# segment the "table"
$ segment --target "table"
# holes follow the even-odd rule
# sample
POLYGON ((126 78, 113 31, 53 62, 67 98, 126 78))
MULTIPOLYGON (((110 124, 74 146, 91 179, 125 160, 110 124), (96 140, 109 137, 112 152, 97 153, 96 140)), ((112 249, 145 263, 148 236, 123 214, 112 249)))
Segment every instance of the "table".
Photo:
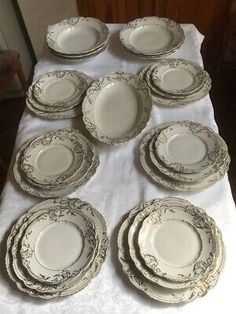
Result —
MULTIPOLYGON (((146 313, 222 313, 224 310, 227 314, 233 312, 234 304, 234 291, 233 280, 236 276, 236 252, 234 242, 236 238, 236 211, 227 176, 210 188, 204 191, 196 193, 183 193, 167 190, 157 185, 146 177, 138 161, 138 146, 145 133, 156 125, 169 121, 189 119, 200 122, 217 130, 213 109, 209 96, 195 103, 182 108, 161 108, 154 106, 151 118, 145 130, 136 138, 123 145, 115 146, 106 145, 93 140, 84 129, 80 118, 54 121, 43 120, 32 115, 26 110, 20 123, 16 141, 15 149, 6 184, 2 194, 0 222, 0 234, 1 240, 0 260, 2 264, 0 274, 0 310, 1 314, 10 313, 95 313, 146 313), (4 247, 8 231, 13 221, 30 207, 40 201, 40 199, 32 197, 19 189, 12 176, 12 167, 16 152, 26 140, 44 130, 61 128, 70 127, 78 128, 96 144, 99 151, 100 165, 94 177, 86 184, 70 195, 89 202, 103 214, 107 223, 110 240, 110 247, 107 258, 99 274, 84 290, 72 296, 56 300, 48 301, 32 298, 17 290, 8 277, 4 268, 4 247), (209 215, 213 217, 222 231, 226 249, 226 260, 224 270, 216 287, 209 292, 207 296, 185 305, 167 305, 156 302, 143 294, 130 284, 123 272, 117 258, 116 240, 119 227, 124 215, 141 202, 157 197, 176 196, 185 198, 194 204, 205 209, 209 215)), ((82 71, 95 78, 107 72, 118 70, 135 73, 149 62, 133 56, 124 50, 119 41, 118 34, 122 25, 115 24, 109 25, 112 35, 112 43, 107 50, 93 59, 79 63, 68 63, 53 56, 45 49, 43 56, 35 68, 35 78, 41 74, 58 69, 74 69, 82 71)), ((186 40, 179 50, 171 56, 175 57, 181 57, 195 61, 202 65, 200 48, 203 37, 193 25, 187 24, 182 26, 185 32, 186 40)))

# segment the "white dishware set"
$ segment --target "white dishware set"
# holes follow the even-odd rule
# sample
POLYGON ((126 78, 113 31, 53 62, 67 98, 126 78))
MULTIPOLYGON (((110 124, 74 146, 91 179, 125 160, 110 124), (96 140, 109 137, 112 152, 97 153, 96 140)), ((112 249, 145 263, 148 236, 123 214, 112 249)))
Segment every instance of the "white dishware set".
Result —
POLYGON ((58 198, 44 201, 32 207, 19 217, 17 221, 13 226, 8 237, 7 241, 5 262, 7 271, 10 277, 21 291, 26 293, 33 297, 48 299, 70 295, 78 292, 86 287, 99 272, 102 265, 105 259, 108 246, 108 239, 105 220, 101 214, 89 204, 78 199, 58 198))
POLYGON ((99 164, 99 157, 96 149, 92 143, 76 129, 70 129, 68 128, 49 131, 33 138, 26 142, 17 153, 13 171, 15 179, 21 188, 28 193, 40 197, 45 198, 65 196, 72 193, 79 187, 84 184, 94 175, 99 164))
POLYGON ((230 162, 230 158, 227 146, 224 140, 210 128, 202 125, 200 123, 189 121, 180 121, 178 122, 172 122, 161 125, 149 131, 144 137, 140 145, 140 162, 146 174, 155 182, 169 189, 187 192, 194 192, 207 189, 218 181, 227 173, 230 162))
POLYGON ((216 285, 224 264, 224 247, 222 239, 222 234, 212 218, 208 216, 204 210, 193 205, 188 201, 178 198, 169 197, 162 199, 154 199, 141 204, 132 210, 122 224, 119 231, 118 238, 118 257, 124 272, 135 287, 152 298, 158 301, 168 303, 178 303, 189 302, 199 297, 206 295, 210 289, 216 285))

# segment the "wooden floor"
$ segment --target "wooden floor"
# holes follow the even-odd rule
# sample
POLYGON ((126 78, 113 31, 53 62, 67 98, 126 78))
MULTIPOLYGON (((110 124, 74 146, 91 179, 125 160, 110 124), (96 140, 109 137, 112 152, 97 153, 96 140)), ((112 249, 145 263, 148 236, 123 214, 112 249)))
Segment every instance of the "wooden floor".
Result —
MULTIPOLYGON (((212 76, 213 84, 210 94, 215 112, 215 116, 221 135, 225 140, 229 147, 229 151, 232 159, 231 165, 229 173, 229 177, 231 184, 233 195, 236 201, 236 70, 228 70, 227 71, 223 71, 215 77, 212 76)), ((0 192, 3 185, 14 146, 15 138, 18 126, 25 104, 25 98, 19 98, 12 100, 5 100, 0 103, 0 144, 0 192)))

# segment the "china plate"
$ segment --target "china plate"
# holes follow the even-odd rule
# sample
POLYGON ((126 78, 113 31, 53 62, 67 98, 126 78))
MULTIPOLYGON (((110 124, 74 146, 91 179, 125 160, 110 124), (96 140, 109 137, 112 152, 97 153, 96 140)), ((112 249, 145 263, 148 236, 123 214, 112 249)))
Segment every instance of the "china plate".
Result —
MULTIPOLYGON (((17 220, 17 223, 12 228, 9 236, 7 240, 7 249, 5 259, 6 268, 9 275, 13 282, 15 282, 19 289, 33 297, 37 297, 45 299, 51 299, 56 297, 70 295, 78 292, 89 284, 93 277, 95 277, 99 271, 105 259, 108 246, 108 240, 105 221, 101 214, 95 209, 91 207, 88 203, 82 202, 78 199, 69 199, 65 198, 61 199, 53 199, 42 202, 36 205, 31 208, 17 220), (94 222, 98 236, 99 243, 95 258, 88 270, 77 278, 76 276, 72 285, 66 288, 63 283, 63 288, 58 286, 44 284, 32 281, 31 277, 25 273, 19 263, 15 254, 17 253, 17 246, 13 255, 11 253, 13 242, 17 236, 19 237, 20 230, 25 223, 27 225, 28 220, 33 216, 42 210, 54 207, 54 206, 64 208, 79 208, 81 212, 94 222), (20 279, 12 267, 13 260, 15 259, 21 271, 20 279)), ((20 232, 23 233, 24 229, 20 232)))
POLYGON ((121 29, 120 34, 120 39, 122 44, 129 50, 136 53, 149 56, 156 55, 160 56, 161 54, 166 53, 178 47, 183 43, 184 39, 184 34, 183 30, 180 25, 173 21, 169 19, 165 18, 153 17, 146 17, 137 19, 130 22, 121 29))
POLYGON ((62 54, 53 50, 49 48, 49 49, 52 53, 58 57, 73 61, 84 61, 92 58, 98 55, 104 51, 110 44, 110 40, 108 37, 108 40, 102 46, 95 50, 91 52, 81 55, 70 55, 62 54))
POLYGON ((203 84, 205 77, 204 70, 200 66, 196 66, 193 62, 187 60, 181 59, 169 59, 161 63, 154 68, 152 72, 152 80, 153 84, 163 91, 175 95, 187 95, 191 94, 195 91, 200 89, 203 84))
POLYGON ((127 241, 129 229, 136 215, 147 207, 156 202, 158 202, 158 199, 156 199, 142 204, 131 211, 129 215, 122 224, 119 231, 118 238, 118 257, 121 264, 123 270, 132 284, 138 289, 142 291, 149 296, 154 299, 161 302, 170 303, 177 303, 188 302, 192 301, 198 297, 204 296, 208 291, 216 285, 218 278, 223 266, 224 256, 223 245, 220 249, 218 262, 215 266, 211 273, 204 282, 199 282, 193 287, 181 289, 171 289, 163 287, 157 284, 150 281, 138 271, 129 254, 129 250, 128 241, 127 241))
POLYGON ((96 243, 96 234, 95 227, 88 218, 83 215, 78 211, 63 209, 52 210, 50 208, 46 213, 42 214, 27 227, 22 238, 20 253, 22 264, 34 279, 52 284, 64 281, 65 273, 68 279, 83 272, 90 264, 94 258, 96 243))
POLYGON ((88 90, 82 105, 83 115, 83 120, 86 127, 93 136, 102 142, 109 144, 118 144, 126 142, 139 134, 145 127, 149 120, 152 108, 152 104, 149 89, 144 81, 137 76, 121 72, 115 72, 106 75, 94 82, 88 90))
POLYGON ((60 131, 57 130, 45 133, 30 142, 30 143, 24 151, 22 157, 21 169, 25 173, 26 177, 35 183, 44 186, 44 185, 57 186, 66 181, 73 176, 75 172, 79 170, 83 164, 84 156, 85 152, 80 140, 82 134, 72 129, 60 131))
MULTIPOLYGON (((157 210, 151 212, 145 216, 138 234, 138 243, 140 254, 146 265, 157 275, 173 281, 184 282, 191 280, 195 280, 204 275, 214 265, 216 250, 215 235, 210 224, 205 220, 203 215, 199 212, 196 207, 192 208, 188 207, 184 208, 172 205, 158 208, 157 210)), ((136 228, 135 219, 131 228, 136 228)), ((139 213, 136 220, 139 222, 139 213)))
POLYGON ((170 178, 166 176, 159 170, 156 167, 152 162, 150 158, 149 151, 149 146, 152 139, 155 134, 160 131, 166 127, 173 124, 174 123, 167 123, 153 129, 146 134, 143 139, 140 145, 140 161, 142 166, 144 170, 150 177, 153 180, 157 183, 167 188, 179 191, 189 192, 200 191, 210 187, 218 181, 223 178, 227 171, 230 163, 230 157, 227 153, 226 159, 217 161, 213 168, 218 170, 207 177, 205 180, 193 182, 181 182, 170 178))
MULTIPOLYGON (((37 136, 24 144, 18 152, 16 156, 16 160, 13 169, 13 173, 16 181, 22 189, 30 194, 40 197, 46 198, 55 197, 65 196, 72 193, 79 187, 84 184, 94 175, 99 164, 99 159, 97 151, 95 147, 85 137, 81 135, 81 136, 85 141, 87 148, 86 166, 82 173, 75 173, 75 176, 70 184, 66 184, 65 187, 54 189, 48 189, 36 186, 31 183, 27 181, 20 169, 22 154, 31 141, 37 138, 37 136)), ((69 129, 61 129, 64 130, 71 130, 69 129)))
POLYGON ((57 71, 49 72, 37 79, 33 86, 33 95, 36 101, 45 106, 57 107, 63 107, 63 109, 68 109, 77 104, 84 92, 87 88, 90 82, 87 77, 83 74, 79 72, 73 71, 57 71))
POLYGON ((212 165, 213 165, 219 156, 220 148, 215 134, 208 128, 200 124, 189 121, 181 121, 162 130, 157 137, 155 143, 155 149, 160 160, 168 167, 176 171, 187 173, 198 173, 212 165))
POLYGON ((69 19, 65 20, 50 27, 50 29, 47 33, 46 37, 46 41, 49 47, 54 50, 60 53, 69 54, 82 54, 91 52, 96 49, 103 45, 107 39, 109 35, 109 29, 104 23, 97 19, 90 17, 74 17, 69 19))
POLYGON ((204 180, 211 175, 220 170, 220 167, 225 160, 227 156, 228 152, 227 146, 223 139, 218 135, 218 140, 221 147, 219 152, 219 156, 215 163, 211 167, 207 168, 199 173, 184 173, 177 171, 174 170, 165 166, 158 157, 156 152, 155 145, 156 137, 157 137, 159 133, 157 132, 153 137, 149 145, 149 152, 150 158, 152 162, 157 168, 159 170, 165 175, 172 179, 184 182, 192 182, 197 181, 204 180))
MULTIPOLYGON (((211 80, 209 75, 206 71, 205 73, 206 77, 204 82, 202 86, 199 91, 183 98, 178 98, 175 96, 168 94, 164 93, 160 94, 161 92, 158 95, 154 90, 153 92, 153 87, 151 83, 150 82, 150 74, 149 70, 150 68, 153 64, 144 67, 139 74, 140 77, 147 83, 150 88, 152 100, 154 104, 164 106, 170 107, 179 106, 184 106, 197 101, 201 99, 206 96, 211 88, 211 80), (172 98, 169 97, 174 97, 172 98)), ((154 63, 156 64, 158 61, 154 63)))
MULTIPOLYGON (((129 252, 132 259, 136 267, 147 279, 164 287, 174 289, 180 289, 194 286, 199 280, 203 280, 205 277, 199 277, 197 281, 176 282, 167 279, 167 278, 157 275, 148 268, 143 261, 141 256, 137 241, 139 231, 146 216, 153 212, 169 206, 172 206, 185 209, 188 208, 195 208, 192 204, 185 200, 177 198, 170 197, 163 199, 157 199, 144 209, 138 214, 137 212, 136 216, 130 225, 128 236, 129 252), (136 224, 135 228, 132 226, 136 224)), ((207 220, 211 225, 214 231, 216 243, 216 263, 220 262, 219 261, 219 256, 220 252, 222 236, 220 230, 216 226, 214 221, 207 216, 207 220)), ((205 212, 199 208, 197 209, 204 215, 204 219, 206 219, 205 212)))

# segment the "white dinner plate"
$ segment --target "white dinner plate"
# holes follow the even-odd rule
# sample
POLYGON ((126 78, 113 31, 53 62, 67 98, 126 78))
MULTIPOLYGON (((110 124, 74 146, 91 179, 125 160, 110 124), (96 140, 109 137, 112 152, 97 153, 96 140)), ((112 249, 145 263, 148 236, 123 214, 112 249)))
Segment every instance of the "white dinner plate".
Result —
POLYGON ((157 137, 155 143, 156 152, 161 161, 168 167, 177 171, 187 173, 198 173, 212 165, 213 165, 219 156, 220 150, 216 135, 208 128, 198 123, 195 123, 191 121, 180 121, 162 130, 157 137))
POLYGON ((94 258, 96 243, 96 234, 95 227, 91 221, 79 211, 64 209, 49 210, 37 218, 27 227, 21 241, 20 255, 22 260, 22 264, 27 270, 32 277, 39 281, 46 282, 52 284, 57 284, 74 277, 83 272, 90 264, 94 258))

